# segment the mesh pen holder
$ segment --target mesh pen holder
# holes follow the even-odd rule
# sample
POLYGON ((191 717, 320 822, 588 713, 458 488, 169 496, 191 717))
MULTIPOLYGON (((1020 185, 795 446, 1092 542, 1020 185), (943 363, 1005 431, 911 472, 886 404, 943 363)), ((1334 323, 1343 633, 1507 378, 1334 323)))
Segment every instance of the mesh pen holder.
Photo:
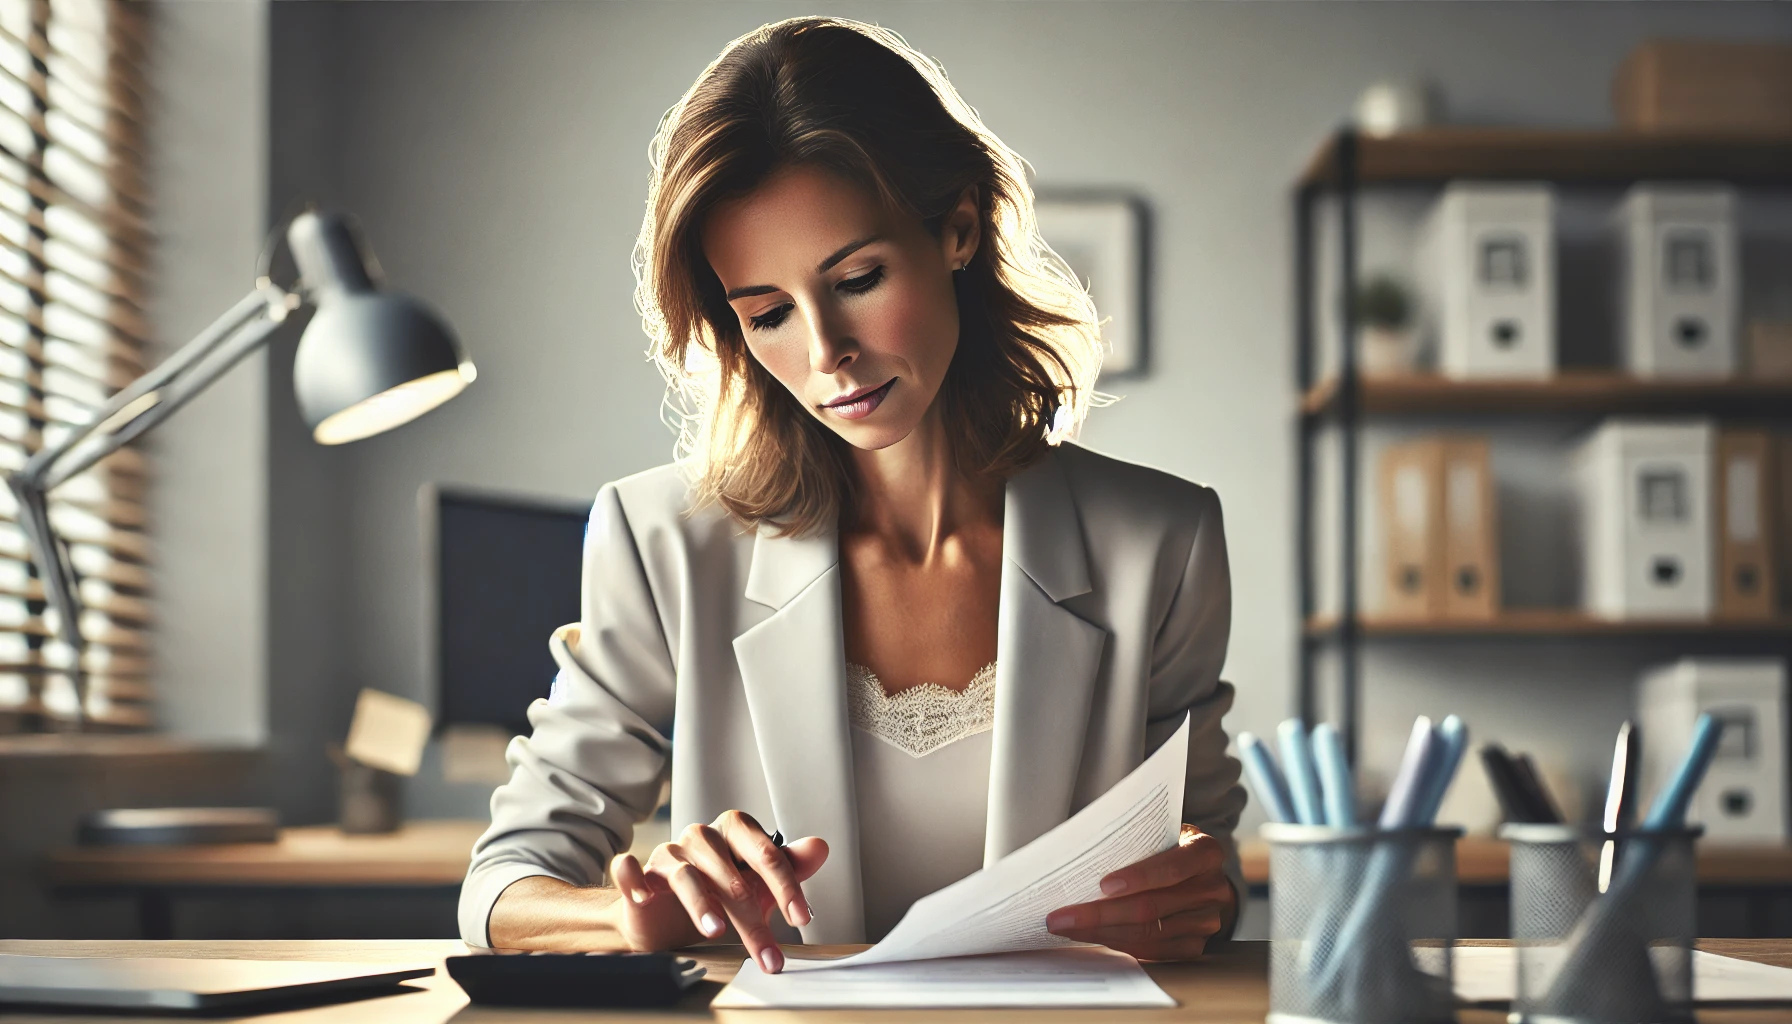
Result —
POLYGON ((1571 826, 1514 824, 1503 827, 1500 834, 1511 843, 1511 926, 1517 951, 1515 995, 1510 1020, 1527 1024, 1570 1022, 1577 1024, 1672 1024, 1693 1021, 1692 953, 1696 923, 1696 842, 1703 828, 1608 832, 1571 826), (1614 843, 1607 891, 1598 891, 1606 843, 1614 843))
POLYGON ((1456 842, 1462 830, 1435 828, 1382 831, 1271 823, 1260 830, 1270 849, 1270 1024, 1329 1021, 1338 1024, 1425 1024, 1456 1020, 1451 957, 1457 924, 1456 842))

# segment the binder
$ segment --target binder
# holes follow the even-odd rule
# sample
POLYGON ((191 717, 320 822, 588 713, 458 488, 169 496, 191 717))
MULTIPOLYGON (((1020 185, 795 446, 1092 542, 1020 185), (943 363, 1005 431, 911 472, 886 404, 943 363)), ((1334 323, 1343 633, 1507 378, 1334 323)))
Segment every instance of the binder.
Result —
POLYGON ((1785 726, 1786 665, 1777 658, 1689 658, 1647 670, 1641 677, 1636 695, 1638 719, 1643 735, 1643 792, 1657 792, 1679 752, 1686 748, 1701 713, 1709 713, 1723 723, 1716 754, 1686 816, 1704 824, 1706 841, 1783 843, 1787 838, 1787 760, 1785 726))
POLYGON ((1497 494, 1491 471, 1489 443, 1485 439, 1469 437, 1447 438, 1442 445, 1443 539, 1443 613, 1450 618, 1489 619, 1496 615, 1500 605, 1500 585, 1497 550, 1497 494))
POLYGON ((1440 372, 1451 378, 1547 378, 1557 371, 1554 194, 1548 183, 1454 181, 1445 187, 1420 228, 1417 265, 1424 332, 1434 337, 1440 372))
POLYGON ((1715 531, 1712 518, 1713 463, 1716 429, 1707 419, 1638 419, 1609 417, 1579 444, 1573 457, 1576 473, 1582 567, 1582 605, 1590 614, 1603 619, 1671 618, 1708 619, 1714 614, 1716 588, 1713 578, 1715 531))
POLYGON ((1428 438, 1391 445, 1383 452, 1379 465, 1379 485, 1384 539, 1383 568, 1384 591, 1383 612, 1392 617, 1435 618, 1442 614, 1445 602, 1442 580, 1443 556, 1443 503, 1441 486, 1444 445, 1440 439, 1428 438))
POLYGON ((1647 183, 1633 186, 1617 210, 1620 263, 1618 316, 1625 366, 1638 376, 1726 377, 1736 373, 1738 358, 1739 251, 1734 191, 1731 187, 1647 183))
POLYGON ((1719 572, 1717 599, 1719 617, 1745 619, 1768 618, 1777 614, 1777 566, 1773 557, 1775 438, 1763 430, 1723 430, 1717 439, 1717 469, 1714 492, 1719 572))
POLYGON ((1774 534, 1776 553, 1778 589, 1782 613, 1792 614, 1792 434, 1781 434, 1773 439, 1777 457, 1774 475, 1776 495, 1774 521, 1774 534))

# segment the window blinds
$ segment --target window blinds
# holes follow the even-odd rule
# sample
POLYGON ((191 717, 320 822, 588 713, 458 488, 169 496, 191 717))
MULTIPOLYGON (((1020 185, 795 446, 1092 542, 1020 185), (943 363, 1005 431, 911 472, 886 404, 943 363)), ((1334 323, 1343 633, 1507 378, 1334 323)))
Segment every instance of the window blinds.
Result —
MULTIPOLYGON (((0 471, 18 470, 31 454, 64 438, 71 427, 88 421, 102 402, 144 370, 149 334, 142 300, 150 252, 142 153, 143 98, 146 28, 141 7, 105 0, 0 0, 0 471)), ((84 607, 89 725, 125 729, 149 727, 150 548, 144 527, 146 464, 140 452, 127 448, 52 493, 50 520, 70 544, 84 607)), ((55 639, 55 612, 47 609, 11 494, 0 487, 0 728, 56 728, 77 716, 69 647, 55 639)))

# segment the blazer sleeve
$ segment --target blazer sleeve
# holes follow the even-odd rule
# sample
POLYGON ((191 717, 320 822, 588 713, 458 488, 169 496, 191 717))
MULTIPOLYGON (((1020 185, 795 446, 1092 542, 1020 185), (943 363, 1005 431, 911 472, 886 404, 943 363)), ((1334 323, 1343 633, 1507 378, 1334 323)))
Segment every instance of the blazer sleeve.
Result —
POLYGON ((1174 732, 1186 711, 1191 719, 1182 820, 1217 838, 1226 852, 1225 873, 1236 891, 1241 914, 1249 891, 1243 882, 1234 832, 1247 798, 1240 781, 1241 763, 1229 754, 1222 719, 1234 702, 1234 686, 1219 677, 1227 652, 1231 612, 1229 565, 1219 498, 1211 488, 1200 487, 1195 510, 1196 530, 1166 615, 1153 646, 1150 717, 1147 724, 1147 749, 1155 749, 1174 732))
POLYGON ((559 627, 548 641, 558 668, 549 697, 533 701, 527 712, 532 735, 513 739, 505 752, 512 776, 492 794, 490 828, 476 841, 457 909, 461 936, 469 946, 489 946, 488 917, 504 888, 526 876, 549 876, 579 886, 602 884, 609 859, 630 846, 635 824, 653 813, 668 768, 675 671, 656 605, 620 496, 613 485, 605 485, 594 503, 584 542, 580 623, 559 627))

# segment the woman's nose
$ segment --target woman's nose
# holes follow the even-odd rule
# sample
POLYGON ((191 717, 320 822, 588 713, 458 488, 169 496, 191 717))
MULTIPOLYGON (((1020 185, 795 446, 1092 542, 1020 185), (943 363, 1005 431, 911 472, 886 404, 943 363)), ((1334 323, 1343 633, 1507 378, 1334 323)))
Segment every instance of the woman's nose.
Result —
POLYGON ((852 339, 848 331, 831 316, 824 314, 812 317, 809 344, 809 351, 812 369, 817 373, 832 374, 845 367, 855 358, 858 346, 852 339))

